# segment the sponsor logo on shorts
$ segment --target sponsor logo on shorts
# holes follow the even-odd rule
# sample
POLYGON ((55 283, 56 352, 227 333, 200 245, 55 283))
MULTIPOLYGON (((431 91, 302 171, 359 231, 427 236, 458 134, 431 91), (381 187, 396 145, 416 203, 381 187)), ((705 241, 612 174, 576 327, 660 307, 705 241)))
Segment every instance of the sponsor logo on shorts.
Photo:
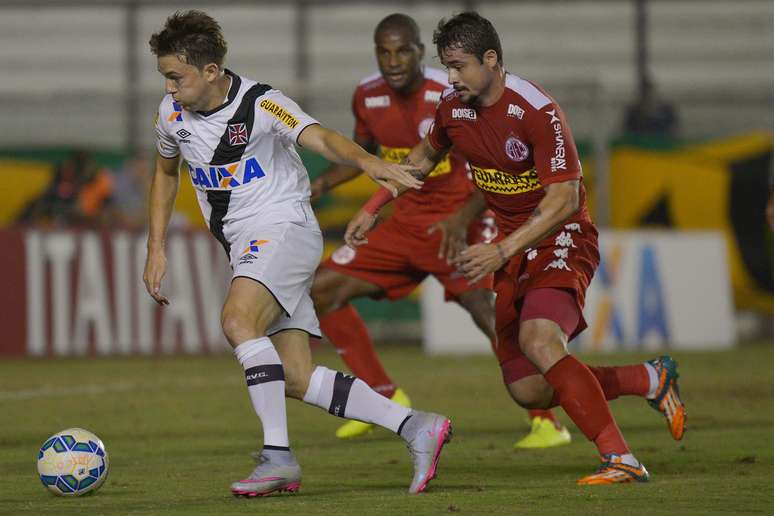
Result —
POLYGON ((263 109, 271 114, 276 118, 289 127, 289 128, 294 129, 299 125, 299 120, 280 106, 268 99, 265 99, 260 102, 259 106, 263 109))
POLYGON ((264 177, 265 173, 260 164, 254 156, 250 156, 245 160, 240 162, 224 165, 215 166, 206 164, 187 163, 192 183, 194 186, 204 190, 213 189, 230 189, 245 185, 253 181, 264 177))
POLYGON ((244 255, 239 258, 239 264, 252 264, 255 259, 257 259, 257 258, 254 254, 250 253, 244 255))
POLYGON ((457 120, 468 120, 475 121, 477 118, 477 114, 475 110, 471 108, 452 108, 452 119, 457 120))
POLYGON ((258 253, 260 250, 260 246, 261 246, 269 242, 268 240, 251 240, 248 246, 243 250, 243 254, 246 253, 258 253))
POLYGON ((519 139, 511 135, 505 142, 505 152, 510 159, 517 162, 526 160, 529 155, 529 149, 527 145, 519 139))
POLYGON ((507 111, 507 116, 511 117, 515 117, 519 119, 519 120, 523 119, 525 111, 520 106, 513 104, 509 104, 507 111))
POLYGON ((534 168, 519 174, 515 175, 495 169, 490 169, 482 168, 471 165, 472 174, 475 183, 479 189, 490 192, 507 195, 513 195, 526 193, 540 189, 542 186, 534 168))
MULTIPOLYGON (((410 153, 411 149, 407 148, 380 146, 380 157, 386 161, 393 163, 401 163, 404 158, 410 153)), ((429 175, 429 177, 433 177, 451 172, 451 165, 448 153, 436 166, 429 175)))
POLYGON ((376 96, 365 97, 364 101, 366 109, 379 108, 384 108, 390 106, 390 97, 386 95, 376 96))
POLYGON ((355 258, 356 254, 355 250, 347 246, 343 246, 335 250, 331 257, 333 262, 339 265, 345 265, 351 262, 355 258))
POLYGON ((426 102, 430 102, 436 104, 440 101, 442 92, 440 91, 433 91, 429 90, 425 92, 424 99, 426 102))

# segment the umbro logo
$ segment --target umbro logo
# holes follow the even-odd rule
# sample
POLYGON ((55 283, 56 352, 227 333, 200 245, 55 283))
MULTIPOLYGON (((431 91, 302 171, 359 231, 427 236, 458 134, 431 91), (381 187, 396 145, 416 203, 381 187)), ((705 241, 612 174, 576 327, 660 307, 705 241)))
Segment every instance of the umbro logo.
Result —
POLYGON ((240 257, 239 262, 241 264, 250 264, 257 258, 254 254, 249 253, 240 257))
POLYGON ((181 129, 176 132, 176 133, 180 138, 185 139, 192 135, 191 134, 191 133, 184 129, 181 129))

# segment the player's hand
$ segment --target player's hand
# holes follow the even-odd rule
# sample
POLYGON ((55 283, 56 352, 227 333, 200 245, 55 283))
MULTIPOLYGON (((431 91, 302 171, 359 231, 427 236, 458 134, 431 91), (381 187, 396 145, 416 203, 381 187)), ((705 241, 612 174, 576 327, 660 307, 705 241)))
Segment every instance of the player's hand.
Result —
POLYGON ((311 194, 310 201, 315 202, 319 200, 326 192, 326 182, 324 176, 319 176, 312 181, 310 185, 311 190, 311 194))
POLYGON ((373 181, 389 190, 395 196, 400 194, 398 186, 415 189, 420 189, 424 182, 416 178, 422 173, 414 165, 401 165, 387 162, 375 157, 372 158, 364 169, 365 171, 373 181))
POLYGON ((463 222, 454 214, 447 218, 433 224, 428 228, 427 233, 430 234, 440 231, 441 235, 441 240, 438 252, 438 259, 446 259, 447 263, 451 263, 467 245, 467 225, 463 222))
POLYGON ((769 200, 766 209, 766 216, 770 230, 774 232, 774 190, 770 194, 769 200))
POLYGON ((377 217, 361 209, 349 223, 346 229, 344 238, 346 243, 350 248, 354 249, 359 246, 367 244, 366 234, 374 225, 377 217))
POLYGON ((508 258, 505 254, 500 244, 488 243, 481 243, 465 248, 453 262, 456 267, 466 278, 471 284, 479 281, 484 278, 489 274, 498 270, 508 262, 508 258))
POLYGON ((160 293, 160 289, 161 281, 165 275, 167 263, 165 255, 163 250, 149 250, 146 261, 143 278, 146 288, 151 297, 160 305, 168 305, 169 301, 164 295, 160 293))

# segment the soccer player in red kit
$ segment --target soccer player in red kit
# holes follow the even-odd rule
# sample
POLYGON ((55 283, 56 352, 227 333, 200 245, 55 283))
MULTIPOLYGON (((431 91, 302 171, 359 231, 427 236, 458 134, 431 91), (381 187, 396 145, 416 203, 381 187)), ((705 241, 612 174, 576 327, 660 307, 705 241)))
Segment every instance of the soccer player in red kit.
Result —
MULTIPOLYGON (((505 381, 512 396, 523 406, 547 408, 560 405, 589 440, 596 444, 603 463, 596 472, 580 479, 578 484, 606 484, 649 480, 648 472, 630 451, 605 401, 623 395, 640 395, 665 416, 672 437, 682 439, 686 411, 679 397, 676 362, 665 356, 642 364, 620 367, 589 367, 568 353, 566 343, 586 327, 582 314, 585 292, 599 262, 596 229, 590 219, 580 164, 571 131, 560 106, 537 85, 504 71, 499 37, 491 23, 472 11, 441 21, 433 37, 453 88, 444 93, 428 136, 411 151, 405 162, 416 166, 419 177, 425 175, 452 145, 469 161, 475 183, 489 207, 494 211, 500 234, 496 242, 475 244, 462 251, 455 263, 470 281, 475 282, 495 271, 497 351, 505 381)), ((365 234, 374 223, 376 211, 393 197, 386 189, 379 190, 349 224, 344 238, 353 247, 367 241, 365 234)))
MULTIPOLYGON (((445 286, 447 299, 453 299, 466 309, 480 329, 494 342, 494 313, 491 275, 486 275, 472 285, 446 261, 447 247, 457 247, 460 239, 464 242, 469 224, 458 226, 451 215, 461 207, 475 189, 468 177, 464 158, 452 150, 431 171, 421 192, 408 193, 397 201, 393 215, 371 234, 369 244, 355 251, 346 246, 339 249, 319 268, 311 291, 323 332, 332 342, 351 371, 384 396, 404 405, 411 403, 405 393, 394 384, 379 360, 363 320, 350 303, 353 298, 368 296, 395 300, 406 296, 430 273, 445 286)), ((356 119, 354 140, 368 150, 391 162, 399 163, 426 134, 434 119, 436 107, 443 91, 449 87, 445 72, 421 65, 424 51, 416 21, 404 14, 391 14, 378 23, 374 35, 379 72, 364 78, 354 92, 352 107, 356 119)), ((530 413, 533 431, 516 444, 526 447, 541 447, 565 444, 570 441, 570 433, 557 422, 550 410, 535 410, 530 413)), ((334 164, 312 183, 313 199, 362 173, 359 169, 334 164)), ((357 421, 348 421, 335 432, 341 438, 356 437, 370 432, 373 425, 357 421)), ((482 227, 474 222, 471 232, 482 227)))

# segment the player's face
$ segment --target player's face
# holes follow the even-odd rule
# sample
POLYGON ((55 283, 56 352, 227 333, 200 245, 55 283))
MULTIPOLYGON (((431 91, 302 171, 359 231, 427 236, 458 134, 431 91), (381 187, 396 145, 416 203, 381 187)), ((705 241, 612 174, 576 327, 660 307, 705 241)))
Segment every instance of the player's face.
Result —
POLYGON ((443 50, 440 57, 443 64, 448 70, 448 81, 459 94, 459 99, 466 104, 474 104, 478 98, 489 90, 496 76, 497 56, 496 52, 489 50, 484 55, 483 62, 474 55, 465 52, 458 48, 448 48, 443 50))
POLYGON ((165 89, 167 93, 172 95, 174 100, 178 102, 185 109, 191 111, 204 109, 203 105, 207 100, 207 92, 210 85, 206 72, 193 65, 187 64, 176 55, 164 55, 157 58, 158 70, 165 78, 165 89))
POLYGON ((377 34, 375 51, 378 64, 381 73, 390 87, 398 91, 409 90, 416 85, 422 76, 421 62, 424 54, 424 47, 411 41, 410 36, 403 31, 383 31, 377 34))

